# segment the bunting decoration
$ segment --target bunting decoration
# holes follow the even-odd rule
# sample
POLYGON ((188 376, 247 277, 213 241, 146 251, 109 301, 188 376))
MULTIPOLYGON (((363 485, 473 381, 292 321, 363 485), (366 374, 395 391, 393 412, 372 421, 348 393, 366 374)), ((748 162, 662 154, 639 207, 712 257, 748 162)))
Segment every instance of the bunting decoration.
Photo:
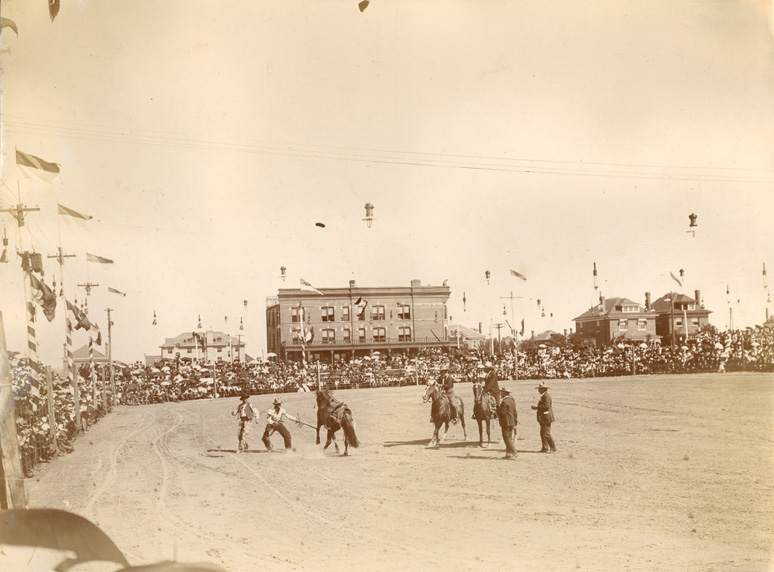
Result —
POLYGON ((598 273, 596 263, 594 260, 593 265, 593 286, 596 291, 598 288, 598 273))
POLYGON ((361 297, 357 297, 359 298, 353 303, 357 309, 356 314, 359 319, 363 319, 365 316, 366 309, 368 305, 368 301, 361 297))
POLYGON ((153 313, 153 319, 152 324, 153 326, 157 326, 157 316, 154 308, 153 313))
POLYGON ((16 164, 27 178, 35 178, 47 183, 52 183, 58 180, 60 173, 60 165, 52 162, 46 161, 37 156, 16 150, 16 164))
POLYGON ((56 307, 56 293, 32 273, 28 273, 31 289, 33 301, 42 307, 46 319, 50 322, 54 319, 56 307))

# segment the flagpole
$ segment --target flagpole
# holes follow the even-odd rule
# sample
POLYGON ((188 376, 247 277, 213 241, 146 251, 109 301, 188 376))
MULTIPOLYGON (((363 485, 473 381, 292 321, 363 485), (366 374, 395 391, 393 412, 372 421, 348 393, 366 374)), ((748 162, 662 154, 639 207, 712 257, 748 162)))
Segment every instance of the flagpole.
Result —
POLYGON ((116 390, 112 356, 112 327, 113 323, 111 317, 111 312, 114 311, 110 308, 106 309, 108 321, 108 355, 109 375, 111 391, 111 407, 116 404, 116 390))

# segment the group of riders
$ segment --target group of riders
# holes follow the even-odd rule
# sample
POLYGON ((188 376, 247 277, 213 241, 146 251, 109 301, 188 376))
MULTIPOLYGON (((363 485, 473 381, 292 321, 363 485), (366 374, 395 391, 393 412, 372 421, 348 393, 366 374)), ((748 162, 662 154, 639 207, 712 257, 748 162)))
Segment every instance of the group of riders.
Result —
MULTIPOLYGON (((495 419, 499 420, 506 449, 505 458, 509 459, 517 457, 515 445, 517 418, 516 405, 508 389, 500 387, 495 368, 488 362, 483 365, 481 374, 473 379, 474 406, 472 418, 478 422, 480 447, 486 447, 491 443, 490 422, 495 419), (487 443, 483 440, 484 427, 487 435, 487 443)), ((429 447, 438 448, 450 425, 460 422, 466 440, 464 404, 454 391, 454 377, 447 368, 440 372, 439 380, 428 380, 424 401, 431 401, 431 421, 436 426, 429 447)), ((336 399, 327 389, 321 388, 316 393, 317 407, 316 444, 320 443, 319 431, 322 426, 327 429, 326 450, 332 442, 339 451, 335 436, 338 430, 343 430, 346 456, 349 446, 357 447, 359 442, 355 433, 351 411, 346 404, 336 399)), ((262 440, 267 450, 272 451, 270 437, 276 432, 282 436, 286 450, 292 450, 292 437, 285 424, 286 419, 315 429, 286 412, 279 397, 274 399, 272 407, 265 412, 267 421, 262 440)), ((541 427, 542 452, 552 452, 556 450, 549 430, 554 418, 550 397, 547 393, 547 386, 541 383, 538 387, 541 397, 537 405, 531 407, 537 411, 537 419, 541 427)), ((232 415, 237 417, 239 424, 237 453, 248 450, 247 436, 250 423, 258 423, 259 414, 249 401, 249 393, 243 392, 240 396, 240 403, 232 415)))

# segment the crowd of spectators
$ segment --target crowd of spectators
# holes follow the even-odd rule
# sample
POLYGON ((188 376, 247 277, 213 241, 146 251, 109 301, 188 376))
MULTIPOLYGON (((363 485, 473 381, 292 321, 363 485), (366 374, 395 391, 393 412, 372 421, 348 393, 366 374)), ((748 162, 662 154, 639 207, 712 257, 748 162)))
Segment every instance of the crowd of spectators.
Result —
POLYGON ((88 365, 82 365, 78 382, 80 397, 80 426, 76 423, 74 389, 70 381, 52 372, 55 419, 49 420, 46 383, 33 384, 30 367, 24 358, 12 359, 11 369, 16 407, 18 433, 25 470, 28 474, 34 465, 71 448, 73 439, 107 412, 106 404, 133 405, 235 396, 244 391, 254 394, 316 390, 318 379, 327 387, 340 389, 421 384, 438 377, 442 370, 449 370, 457 382, 471 381, 484 374, 488 365, 496 369, 498 379, 563 379, 640 374, 745 371, 774 371, 774 328, 757 327, 745 330, 719 332, 709 329, 690 339, 672 346, 654 342, 618 342, 606 347, 585 346, 570 340, 547 344, 525 344, 518 350, 491 357, 482 351, 458 351, 424 350, 415 355, 384 355, 378 352, 346 361, 303 364, 274 359, 249 363, 209 362, 203 363, 187 360, 162 361, 152 366, 137 363, 127 366, 114 364, 113 376, 117 392, 112 396, 109 366, 97 366, 93 384, 88 365))

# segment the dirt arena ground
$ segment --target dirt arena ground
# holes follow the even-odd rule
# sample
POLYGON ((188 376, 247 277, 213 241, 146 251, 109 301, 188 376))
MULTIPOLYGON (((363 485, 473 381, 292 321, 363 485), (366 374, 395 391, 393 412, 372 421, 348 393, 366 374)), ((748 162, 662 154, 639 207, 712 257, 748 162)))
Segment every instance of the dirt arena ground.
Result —
MULTIPOLYGON (((504 462, 501 442, 480 450, 472 410, 472 388, 467 383, 456 386, 466 405, 468 442, 455 426, 439 451, 424 448, 431 434, 428 406, 421 404, 422 387, 343 391, 336 394, 352 407, 362 445, 347 458, 320 452, 309 429, 292 425, 295 453, 265 453, 260 441, 264 420, 252 430, 248 454, 235 455, 236 424, 231 414, 237 398, 120 408, 81 438, 75 452, 47 465, 28 483, 31 506, 65 508, 96 521, 135 564, 170 558, 218 563, 233 572, 267 569, 309 570, 612 570, 751 571, 774 570, 774 380, 771 375, 729 374, 598 379, 551 383, 557 422, 553 429, 559 451, 554 455, 541 454, 537 423, 530 407, 536 400, 535 381, 508 381, 518 405, 520 422, 519 459, 504 462)), ((284 395, 287 411, 314 422, 314 393, 284 395)), ((271 396, 252 397, 262 411, 270 406, 271 396)))

